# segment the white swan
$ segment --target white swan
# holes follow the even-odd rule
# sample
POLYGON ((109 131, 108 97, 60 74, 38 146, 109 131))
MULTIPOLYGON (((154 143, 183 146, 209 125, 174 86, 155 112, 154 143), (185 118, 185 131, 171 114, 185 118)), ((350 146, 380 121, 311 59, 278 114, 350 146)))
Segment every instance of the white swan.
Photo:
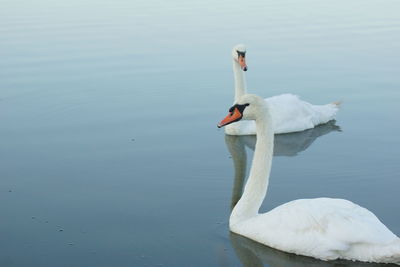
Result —
MULTIPOLYGON (((283 94, 267 98, 264 100, 270 105, 270 112, 273 119, 274 128, 276 134, 302 131, 308 129, 315 127, 317 125, 325 123, 333 119, 338 109, 338 102, 324 105, 313 105, 307 102, 300 100, 298 96, 291 94, 283 94)), ((246 47, 243 45, 236 45, 232 51, 235 88, 235 102, 243 95, 246 94, 246 83, 244 73, 247 69, 246 60, 245 61, 246 47)), ((236 124, 230 125, 225 128, 225 133, 231 135, 251 135, 256 133, 254 121, 243 121, 236 124)))
POLYGON ((258 211, 266 194, 271 166, 273 149, 274 136, 272 123, 268 105, 262 98, 254 95, 243 95, 231 109, 227 117, 219 123, 218 128, 243 119, 248 120, 255 120, 257 133, 257 141, 250 173, 241 198, 231 213, 229 224, 231 231, 271 247, 284 251, 325 260, 344 259, 371 262, 400 264, 400 239, 384 225, 379 220, 373 213, 347 200, 326 198, 308 199, 303 199, 292 201, 277 207, 266 213, 259 215, 258 211))

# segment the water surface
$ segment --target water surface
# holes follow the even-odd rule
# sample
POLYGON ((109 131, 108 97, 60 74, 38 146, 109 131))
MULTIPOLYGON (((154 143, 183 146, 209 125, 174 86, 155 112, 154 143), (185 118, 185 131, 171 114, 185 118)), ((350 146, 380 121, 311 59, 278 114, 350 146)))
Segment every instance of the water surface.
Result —
MULTIPOLYGON (((247 3, 240 1, 113 1, 14 1, 4 0, 0 10, 0 203, 0 266, 239 266, 247 264, 236 247, 248 247, 250 242, 230 236, 228 229, 228 221, 233 198, 241 186, 235 183, 235 171, 223 131, 216 128, 216 123, 224 117, 233 99, 233 84, 230 50, 236 43, 245 43, 248 49, 247 60, 250 70, 246 73, 249 91, 266 97, 288 92, 300 95, 305 100, 319 105, 342 99, 342 107, 333 128, 277 137, 270 184, 262 212, 294 199, 326 196, 345 198, 370 209, 396 234, 400 235, 399 167, 400 145, 399 139, 400 65, 400 3, 396 1, 258 1, 247 3)), ((285 254, 268 252, 257 248, 253 261, 273 267, 276 259, 290 266, 302 260, 287 261, 285 254)), ((246 137, 244 141, 249 166, 255 137, 246 137)), ((307 259, 308 264, 324 267, 327 263, 307 259)), ((348 262, 341 263, 346 266, 358 266, 348 262)))

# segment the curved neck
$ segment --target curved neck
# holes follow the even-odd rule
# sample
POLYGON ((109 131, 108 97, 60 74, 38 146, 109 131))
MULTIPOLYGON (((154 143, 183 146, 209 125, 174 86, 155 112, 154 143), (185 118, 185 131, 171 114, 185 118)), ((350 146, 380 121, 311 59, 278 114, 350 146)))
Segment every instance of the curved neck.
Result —
POLYGON ((233 70, 234 74, 235 92, 235 97, 234 101, 237 102, 240 97, 245 94, 246 94, 246 84, 244 74, 244 72, 237 61, 233 59, 233 70))
POLYGON ((233 210, 230 217, 230 226, 234 225, 257 215, 260 207, 266 195, 272 161, 273 151, 274 133, 272 126, 270 115, 266 112, 261 112, 256 120, 256 128, 257 140, 253 159, 248 180, 245 186, 243 194, 241 198, 233 210))

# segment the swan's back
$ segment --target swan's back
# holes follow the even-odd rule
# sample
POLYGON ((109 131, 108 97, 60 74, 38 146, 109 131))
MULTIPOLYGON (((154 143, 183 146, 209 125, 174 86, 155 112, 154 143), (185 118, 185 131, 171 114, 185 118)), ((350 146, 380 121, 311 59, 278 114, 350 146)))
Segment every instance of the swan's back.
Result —
MULTIPOLYGON (((283 133, 297 132, 306 130, 334 119, 339 108, 337 104, 332 103, 324 105, 313 105, 300 99, 297 95, 289 94, 284 94, 267 98, 265 100, 268 105, 270 114, 273 120, 274 133, 278 134, 283 133)), ((254 135, 256 132, 254 121, 240 121, 225 127, 225 132, 230 135, 254 135)))
POLYGON ((317 125, 325 123, 333 119, 338 110, 338 106, 334 104, 318 105, 313 105, 300 99, 297 95, 289 94, 284 94, 271 97, 265 99, 269 106, 271 115, 274 121, 274 125, 275 133, 284 133, 301 131, 312 128, 317 125))
POLYGON ((371 212, 347 200, 326 198, 304 199, 292 201, 282 205, 268 212, 231 226, 232 231, 274 248, 301 255, 310 256, 325 260, 330 260, 339 258, 364 261, 385 262, 400 262, 400 240, 371 212))

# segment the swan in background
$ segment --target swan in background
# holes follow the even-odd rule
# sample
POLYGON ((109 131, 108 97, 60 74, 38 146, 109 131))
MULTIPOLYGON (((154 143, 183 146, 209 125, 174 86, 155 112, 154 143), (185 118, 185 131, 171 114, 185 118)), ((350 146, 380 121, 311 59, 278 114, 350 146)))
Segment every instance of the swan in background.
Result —
POLYGON ((230 108, 229 113, 218 125, 219 128, 241 120, 252 120, 256 121, 257 141, 250 173, 241 198, 232 211, 229 221, 229 226, 231 231, 260 243, 282 251, 324 260, 342 259, 381 263, 393 263, 400 264, 400 239, 394 234, 370 211, 347 200, 327 198, 301 199, 289 202, 279 206, 264 214, 259 214, 258 211, 266 194, 272 162, 274 132, 268 104, 261 97, 246 94, 240 97, 234 106, 230 108))
MULTIPOLYGON (((317 125, 322 124, 334 119, 335 114, 338 110, 339 102, 335 102, 324 105, 313 105, 307 102, 300 100, 298 96, 291 94, 284 94, 267 98, 265 100, 269 105, 270 109, 270 113, 273 119, 274 128, 276 134, 302 131, 308 129, 315 127, 317 125)), ((236 102, 242 95, 246 94, 247 87, 244 75, 244 71, 247 71, 247 67, 245 58, 246 52, 246 47, 241 44, 235 46, 232 51, 235 89, 235 94, 234 98, 236 102)), ((225 133, 231 135, 254 135, 256 132, 254 121, 243 121, 236 124, 230 125, 225 128, 225 133)))

